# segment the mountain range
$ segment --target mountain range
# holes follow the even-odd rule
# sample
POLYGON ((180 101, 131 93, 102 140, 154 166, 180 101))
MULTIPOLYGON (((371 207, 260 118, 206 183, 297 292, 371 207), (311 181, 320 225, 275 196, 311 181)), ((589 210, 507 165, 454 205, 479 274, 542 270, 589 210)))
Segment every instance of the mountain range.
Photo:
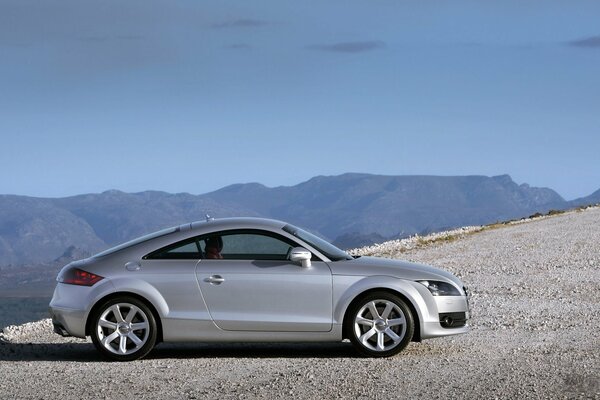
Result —
POLYGON ((210 193, 199 195, 153 191, 130 193, 112 190, 97 194, 87 194, 62 198, 40 198, 12 195, 0 195, 0 267, 13 267, 66 261, 87 255, 141 235, 166 227, 202 219, 208 214, 213 217, 258 216, 280 219, 306 228, 346 248, 421 233, 427 233, 464 225, 483 224, 527 216, 534 213, 600 203, 600 190, 585 198, 567 201, 552 189, 532 187, 526 184, 517 184, 507 175, 493 176, 389 176, 349 173, 336 176, 319 176, 294 186, 267 187, 258 183, 234 184, 210 193))

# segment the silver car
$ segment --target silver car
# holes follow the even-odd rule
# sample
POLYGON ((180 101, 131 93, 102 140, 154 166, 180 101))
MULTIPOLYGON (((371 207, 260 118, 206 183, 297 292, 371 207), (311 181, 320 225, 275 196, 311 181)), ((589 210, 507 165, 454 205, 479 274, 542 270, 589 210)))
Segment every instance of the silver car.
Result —
POLYGON ((90 337, 98 350, 109 358, 122 361, 137 359, 147 355, 158 342, 335 342, 349 339, 360 354, 372 357, 391 356, 401 351, 412 341, 468 332, 469 307, 466 289, 458 278, 448 272, 428 266, 401 261, 369 257, 353 257, 313 234, 284 222, 254 218, 228 218, 190 223, 157 232, 123 244, 86 259, 68 264, 60 271, 50 307, 55 332, 65 336, 90 337))

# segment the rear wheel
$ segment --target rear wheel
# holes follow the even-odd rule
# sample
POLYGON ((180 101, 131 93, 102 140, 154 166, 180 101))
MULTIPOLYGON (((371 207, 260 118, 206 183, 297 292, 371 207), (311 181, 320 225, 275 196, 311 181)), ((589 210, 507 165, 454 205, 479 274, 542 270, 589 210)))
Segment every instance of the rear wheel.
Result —
POLYGON ((346 330, 349 334, 350 339, 357 351, 366 356, 373 357, 385 357, 395 355, 404 349, 411 340, 414 330, 413 316, 404 301, 397 296, 387 292, 374 292, 363 297, 352 305, 348 311, 348 316, 346 320, 346 330))
POLYGON ((91 334, 93 343, 100 352, 107 357, 119 361, 129 361, 141 358, 148 354, 154 347, 157 337, 157 325, 153 314, 146 304, 137 299, 125 296, 108 300, 99 307, 92 317, 94 323, 91 334))

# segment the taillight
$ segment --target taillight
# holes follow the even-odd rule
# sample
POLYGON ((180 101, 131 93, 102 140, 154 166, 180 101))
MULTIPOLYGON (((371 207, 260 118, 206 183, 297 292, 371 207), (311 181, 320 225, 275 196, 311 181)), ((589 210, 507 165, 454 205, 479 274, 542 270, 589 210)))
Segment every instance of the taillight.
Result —
POLYGON ((70 268, 65 271, 58 276, 57 280, 62 283, 69 284, 84 286, 92 286, 96 283, 103 279, 103 277, 77 268, 70 268))

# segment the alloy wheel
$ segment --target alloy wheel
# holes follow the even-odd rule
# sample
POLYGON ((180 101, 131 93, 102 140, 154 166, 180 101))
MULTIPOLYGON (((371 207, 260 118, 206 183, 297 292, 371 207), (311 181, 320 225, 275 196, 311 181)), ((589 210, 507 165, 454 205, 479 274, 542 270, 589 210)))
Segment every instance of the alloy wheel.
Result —
POLYGON ((354 322, 354 328, 356 336, 362 345, 369 350, 380 352, 388 351, 399 345, 404 337, 406 332, 406 318, 403 312, 398 305, 391 301, 383 299, 379 299, 370 301, 362 306, 356 315, 354 322))
POLYGON ((404 299, 393 293, 382 290, 364 294, 353 301, 349 307, 345 316, 344 323, 345 336, 350 339, 358 353, 368 357, 389 357, 401 352, 411 341, 415 332, 415 321, 411 308, 404 299))
POLYGON ((114 354, 120 356, 124 356, 133 354, 137 352, 147 343, 150 333, 150 325, 147 314, 139 307, 133 304, 124 302, 120 302, 111 305, 103 311, 97 321, 97 336, 102 347, 114 354))

